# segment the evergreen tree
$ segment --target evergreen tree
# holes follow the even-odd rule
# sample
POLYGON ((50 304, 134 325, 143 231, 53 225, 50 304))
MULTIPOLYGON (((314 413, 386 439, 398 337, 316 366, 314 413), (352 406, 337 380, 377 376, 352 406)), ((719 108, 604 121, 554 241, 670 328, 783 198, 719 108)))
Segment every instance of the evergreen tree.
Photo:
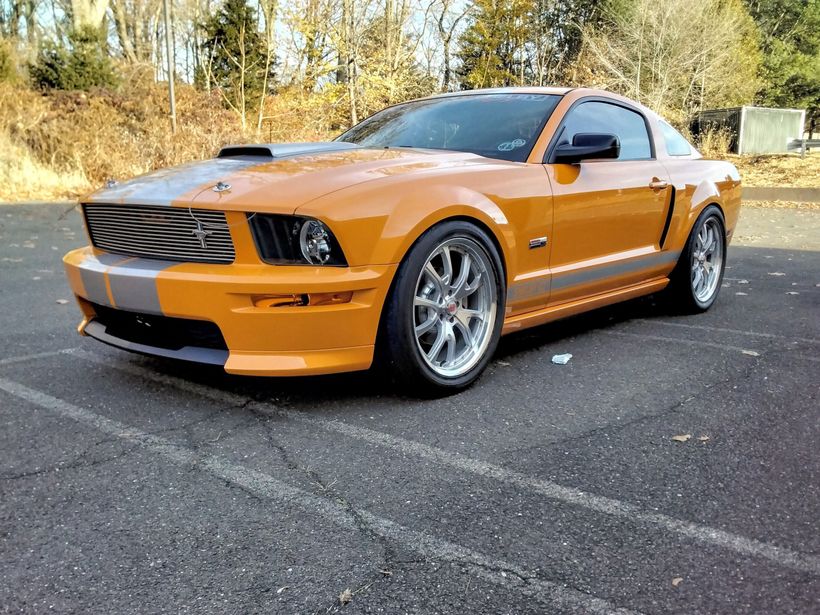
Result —
POLYGON ((531 22, 535 6, 534 0, 476 0, 469 24, 461 37, 459 56, 461 64, 457 74, 463 89, 520 85, 530 82, 532 72, 527 53, 527 44, 531 31, 531 22))
POLYGON ((107 42, 103 30, 86 26, 69 32, 67 45, 50 41, 42 46, 35 62, 29 67, 32 84, 42 89, 75 90, 87 90, 93 87, 112 87, 119 83, 109 54, 107 42))
POLYGON ((749 9, 761 32, 761 47, 764 56, 760 74, 766 85, 759 93, 759 100, 763 103, 776 106, 808 109, 810 130, 814 129, 820 119, 820 0, 747 0, 749 9))
POLYGON ((244 128, 249 112, 258 106, 266 81, 264 73, 268 72, 268 83, 273 82, 273 62, 268 56, 267 44, 263 35, 258 29, 255 11, 246 0, 226 0, 222 7, 202 25, 203 37, 202 47, 203 63, 196 80, 198 85, 219 90, 225 103, 239 115, 244 128))

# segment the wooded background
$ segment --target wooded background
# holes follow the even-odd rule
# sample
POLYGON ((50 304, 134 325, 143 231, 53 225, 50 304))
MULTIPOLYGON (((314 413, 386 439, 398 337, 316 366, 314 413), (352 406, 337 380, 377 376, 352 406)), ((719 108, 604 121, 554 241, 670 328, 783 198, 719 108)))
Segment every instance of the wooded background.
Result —
POLYGON ((751 104, 809 109, 808 120, 814 127, 820 107, 820 1, 809 0, 169 0, 172 70, 176 81, 178 131, 172 135, 168 118, 168 67, 163 0, 0 0, 0 152, 0 179, 19 194, 42 192, 52 185, 69 193, 111 176, 122 176, 212 153, 225 141, 273 141, 327 138, 389 104, 441 91, 512 85, 580 85, 605 88, 625 94, 658 111, 684 131, 699 109, 751 104))

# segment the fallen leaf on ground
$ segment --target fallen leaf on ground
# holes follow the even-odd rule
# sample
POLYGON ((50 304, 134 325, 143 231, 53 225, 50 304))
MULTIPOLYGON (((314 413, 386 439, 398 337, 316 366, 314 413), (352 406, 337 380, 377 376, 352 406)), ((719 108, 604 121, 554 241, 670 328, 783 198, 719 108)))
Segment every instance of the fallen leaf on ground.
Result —
POLYGON ((58 299, 57 298, 56 303, 60 305, 64 305, 68 303, 68 300, 62 299, 58 299))
POLYGON ((345 589, 339 596, 339 600, 342 605, 345 605, 351 602, 353 595, 351 589, 345 589))
POLYGON ((672 436, 672 438, 671 439, 678 442, 686 442, 692 438, 691 434, 680 434, 682 435, 678 435, 672 436))
POLYGON ((710 437, 707 435, 702 435, 698 437, 698 440, 702 442, 706 442, 710 440, 710 437))
POLYGON ((750 350, 742 350, 742 353, 749 356, 755 356, 753 357, 761 356, 759 355, 761 354, 756 351, 750 350))
POLYGON ((678 586, 683 580, 683 578, 681 577, 676 577, 672 579, 672 583, 673 587, 678 587, 678 586))

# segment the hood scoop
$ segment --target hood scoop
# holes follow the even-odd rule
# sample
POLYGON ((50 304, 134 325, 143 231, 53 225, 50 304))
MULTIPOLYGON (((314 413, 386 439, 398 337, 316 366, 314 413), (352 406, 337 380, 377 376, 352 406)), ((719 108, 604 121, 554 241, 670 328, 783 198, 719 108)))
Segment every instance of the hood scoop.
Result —
POLYGON ((220 149, 217 158, 249 159, 277 159, 300 155, 324 152, 342 151, 361 148, 357 144, 342 142, 308 142, 304 143, 258 144, 236 145, 226 146, 220 149))

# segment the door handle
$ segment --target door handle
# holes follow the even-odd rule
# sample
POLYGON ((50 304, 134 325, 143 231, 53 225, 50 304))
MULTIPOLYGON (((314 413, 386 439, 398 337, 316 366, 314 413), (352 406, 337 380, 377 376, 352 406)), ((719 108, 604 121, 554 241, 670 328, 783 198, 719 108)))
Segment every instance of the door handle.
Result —
POLYGON ((653 179, 649 184, 649 187, 653 190, 660 190, 664 189, 668 187, 668 182, 664 180, 653 179))

